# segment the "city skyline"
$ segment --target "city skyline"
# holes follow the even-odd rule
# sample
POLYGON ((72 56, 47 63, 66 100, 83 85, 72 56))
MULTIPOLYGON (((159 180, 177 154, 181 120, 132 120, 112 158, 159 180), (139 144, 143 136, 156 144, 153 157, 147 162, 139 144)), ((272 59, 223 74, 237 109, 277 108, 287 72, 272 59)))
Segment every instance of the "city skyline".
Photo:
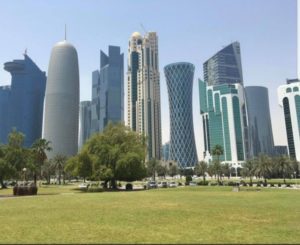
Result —
MULTIPOLYGON (((121 46, 122 51, 127 49, 128 37, 132 32, 137 31, 143 32, 140 23, 158 33, 160 52, 160 70, 168 63, 179 61, 187 61, 193 63, 196 67, 193 92, 193 110, 195 133, 198 155, 203 151, 201 144, 203 139, 198 102, 199 98, 196 79, 203 78, 202 64, 224 46, 235 40, 240 41, 244 83, 245 86, 258 85, 265 86, 269 89, 272 124, 272 128, 282 128, 282 130, 273 130, 275 145, 287 143, 284 128, 283 113, 277 102, 277 87, 285 83, 286 78, 296 78, 296 1, 288 0, 245 1, 231 0, 229 1, 189 1, 189 7, 182 3, 167 1, 161 4, 157 1, 140 3, 125 1, 119 4, 119 8, 128 5, 124 11, 116 10, 120 15, 113 20, 109 28, 105 27, 104 23, 112 18, 104 12, 112 8, 113 3, 106 3, 99 1, 92 1, 88 4, 81 1, 74 1, 73 6, 69 12, 66 11, 68 4, 55 1, 47 2, 26 1, 17 4, 13 2, 0 2, 1 9, 5 10, 0 18, 2 22, 10 16, 14 16, 8 27, 4 25, 4 32, 7 37, 0 41, 1 51, 0 64, 19 56, 27 48, 30 56, 34 59, 41 70, 47 70, 51 48, 63 35, 65 22, 68 28, 68 38, 78 50, 81 86, 81 101, 91 98, 90 90, 91 84, 91 72, 98 67, 98 61, 97 52, 110 44, 121 46), (180 7, 189 13, 189 18, 181 23, 174 24, 177 11, 180 7), (157 20, 150 13, 140 12, 142 8, 155 9, 160 4, 159 16, 169 15, 162 23, 160 16, 157 20), (128 11, 133 5, 137 16, 128 17, 128 11), (55 21, 50 20, 50 11, 56 11, 57 17, 55 21), (45 16, 43 23, 36 23, 35 18, 45 16), (95 29, 95 22, 100 22, 104 22, 103 27, 95 29), (40 11, 33 13, 28 10, 33 6, 40 11), (87 19, 81 22, 76 22, 76 18, 82 20, 83 16, 87 19), (126 16, 126 23, 119 22, 126 16), (100 11, 102 5, 104 6, 104 11, 100 11), (88 23, 92 23, 89 27, 88 23)), ((162 135, 162 144, 169 140, 169 114, 165 79, 161 73, 162 135)), ((0 70, 0 85, 8 85, 10 80, 5 71, 0 70)))

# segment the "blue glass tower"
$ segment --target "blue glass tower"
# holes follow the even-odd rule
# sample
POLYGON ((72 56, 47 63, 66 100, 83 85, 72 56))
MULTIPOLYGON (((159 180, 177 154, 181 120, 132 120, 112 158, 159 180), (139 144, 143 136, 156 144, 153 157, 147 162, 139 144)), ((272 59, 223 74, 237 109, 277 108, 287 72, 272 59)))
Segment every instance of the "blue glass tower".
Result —
POLYGON ((92 92, 92 126, 91 133, 100 132, 104 129, 109 122, 124 122, 124 67, 123 54, 120 53, 120 47, 114 46, 109 46, 109 51, 107 56, 101 49, 100 54, 100 71, 93 71, 92 92))
POLYGON ((0 89, 0 144, 2 143, 6 143, 7 141, 7 137, 9 132, 8 117, 10 115, 9 113, 10 99, 11 91, 11 87, 9 86, 1 86, 0 89))
MULTIPOLYGON (((45 72, 41 71, 38 66, 34 63, 28 55, 24 53, 24 60, 14 60, 11 62, 7 62, 3 65, 5 70, 11 73, 12 79, 9 100, 8 114, 6 116, 7 129, 9 132, 13 128, 25 134, 25 138, 24 147, 30 147, 35 140, 41 137, 42 132, 43 110, 43 105, 45 93, 46 79, 45 72)), ((7 142, 7 132, 3 135, 1 135, 1 141, 5 143, 7 142)))
POLYGON ((164 69, 167 83, 169 99, 170 115, 170 142, 169 159, 176 161, 178 166, 183 169, 184 168, 194 167, 198 160, 195 142, 193 125, 192 102, 193 77, 194 75, 194 65, 189 63, 181 62, 167 65, 164 69))
POLYGON ((212 57, 203 64, 204 76, 204 80, 209 86, 213 85, 228 84, 237 84, 235 83, 243 84, 242 66, 241 61, 240 46, 239 42, 233 42, 218 52, 212 57))

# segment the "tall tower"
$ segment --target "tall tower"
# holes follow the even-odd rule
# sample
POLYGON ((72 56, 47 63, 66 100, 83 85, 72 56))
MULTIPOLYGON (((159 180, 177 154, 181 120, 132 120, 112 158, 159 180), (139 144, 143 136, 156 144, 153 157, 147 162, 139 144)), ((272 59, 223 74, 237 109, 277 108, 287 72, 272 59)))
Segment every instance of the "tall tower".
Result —
POLYGON ((161 120, 160 97, 160 79, 158 59, 158 38, 156 32, 148 32, 143 39, 138 32, 133 33, 129 42, 128 69, 127 75, 128 77, 128 125, 134 130, 143 134, 147 137, 147 159, 153 159, 151 158, 161 159, 161 120))
POLYGON ((197 152, 195 143, 193 123, 192 104, 192 95, 194 71, 194 65, 189 63, 181 62, 168 65, 164 68, 168 89, 170 112, 170 138, 169 159, 176 161, 179 167, 183 169, 185 168, 194 167, 198 161, 197 152))
POLYGON ((100 71, 97 70, 93 72, 92 91, 92 119, 93 123, 91 133, 102 132, 108 123, 109 122, 124 122, 124 55, 120 53, 120 47, 116 46, 109 46, 109 51, 107 56, 101 49, 100 54, 100 71))
POLYGON ((243 79, 242 70, 241 57, 240 46, 239 42, 233 42, 218 52, 212 57, 203 64, 204 76, 204 80, 209 86, 213 85, 228 84, 232 84, 239 83, 243 85, 243 79))
POLYGON ((69 156, 75 155, 77 153, 78 145, 78 130, 79 108, 79 72, 77 52, 73 45, 72 45, 65 40, 57 43, 53 48, 51 54, 48 71, 48 76, 46 88, 44 125, 43 136, 46 139, 52 142, 52 151, 48 153, 48 157, 51 158, 58 154, 69 156))
POLYGON ((4 65, 5 70, 11 73, 12 78, 9 98, 8 99, 8 106, 6 109, 7 113, 2 120, 6 120, 6 126, 7 126, 5 138, 0 140, 5 143, 7 139, 7 135, 14 127, 25 135, 24 146, 29 147, 33 144, 35 140, 41 138, 42 132, 43 108, 43 103, 45 94, 46 78, 45 72, 41 71, 39 68, 27 54, 24 54, 24 60, 14 60, 10 62, 6 62, 4 65))
POLYGON ((274 145, 272 129, 270 113, 269 104, 268 88, 260 86, 249 86, 245 88, 245 92, 247 104, 248 119, 249 125, 249 151, 250 157, 258 156, 260 154, 266 154, 270 156, 274 154, 274 145))
POLYGON ((82 101, 80 102, 79 119, 79 136, 78 149, 80 150, 84 144, 86 140, 90 137, 91 125, 91 101, 82 101))

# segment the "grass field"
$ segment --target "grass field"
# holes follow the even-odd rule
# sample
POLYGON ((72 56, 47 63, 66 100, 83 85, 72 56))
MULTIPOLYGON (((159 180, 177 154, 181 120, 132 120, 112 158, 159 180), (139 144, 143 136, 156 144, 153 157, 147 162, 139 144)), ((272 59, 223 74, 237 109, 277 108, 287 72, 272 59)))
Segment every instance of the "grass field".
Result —
MULTIPOLYGON (((233 192, 231 187, 180 187, 173 189, 161 189, 142 191, 122 192, 86 193, 75 192, 68 186, 59 188, 55 187, 40 188, 39 193, 43 194, 47 193, 51 195, 40 195, 33 197, 0 198, 0 219, 2 223, 0 235, 0 243, 140 243, 257 243, 300 243, 300 190, 264 189, 260 191, 247 191, 233 192)), ((0 190, 0 196, 8 192, 0 190)))

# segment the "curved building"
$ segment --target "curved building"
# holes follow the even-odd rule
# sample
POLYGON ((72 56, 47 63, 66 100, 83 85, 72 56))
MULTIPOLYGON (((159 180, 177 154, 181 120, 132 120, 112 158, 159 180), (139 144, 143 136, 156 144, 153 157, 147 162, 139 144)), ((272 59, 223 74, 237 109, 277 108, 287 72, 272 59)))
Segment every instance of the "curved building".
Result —
POLYGON ((249 140, 249 153, 250 157, 258 156, 261 153, 269 155, 273 155, 274 148, 274 144, 272 130, 269 105, 268 89, 266 87, 258 86, 249 86, 245 88, 247 108, 248 114, 249 140))
POLYGON ((192 107, 192 93, 194 72, 195 68, 193 64, 184 62, 180 62, 167 65, 164 69, 167 83, 169 99, 170 115, 170 140, 169 159, 176 161, 178 166, 181 168, 185 168, 194 167, 198 161, 196 148, 194 134, 192 107))
POLYGON ((77 153, 78 145, 78 130, 79 108, 79 72, 77 50, 65 40, 60 42, 59 42, 53 47, 49 63, 47 85, 46 84, 45 107, 44 125, 43 136, 44 138, 52 142, 52 146, 53 150, 47 156, 51 158, 58 154, 69 156, 75 155, 77 153))

